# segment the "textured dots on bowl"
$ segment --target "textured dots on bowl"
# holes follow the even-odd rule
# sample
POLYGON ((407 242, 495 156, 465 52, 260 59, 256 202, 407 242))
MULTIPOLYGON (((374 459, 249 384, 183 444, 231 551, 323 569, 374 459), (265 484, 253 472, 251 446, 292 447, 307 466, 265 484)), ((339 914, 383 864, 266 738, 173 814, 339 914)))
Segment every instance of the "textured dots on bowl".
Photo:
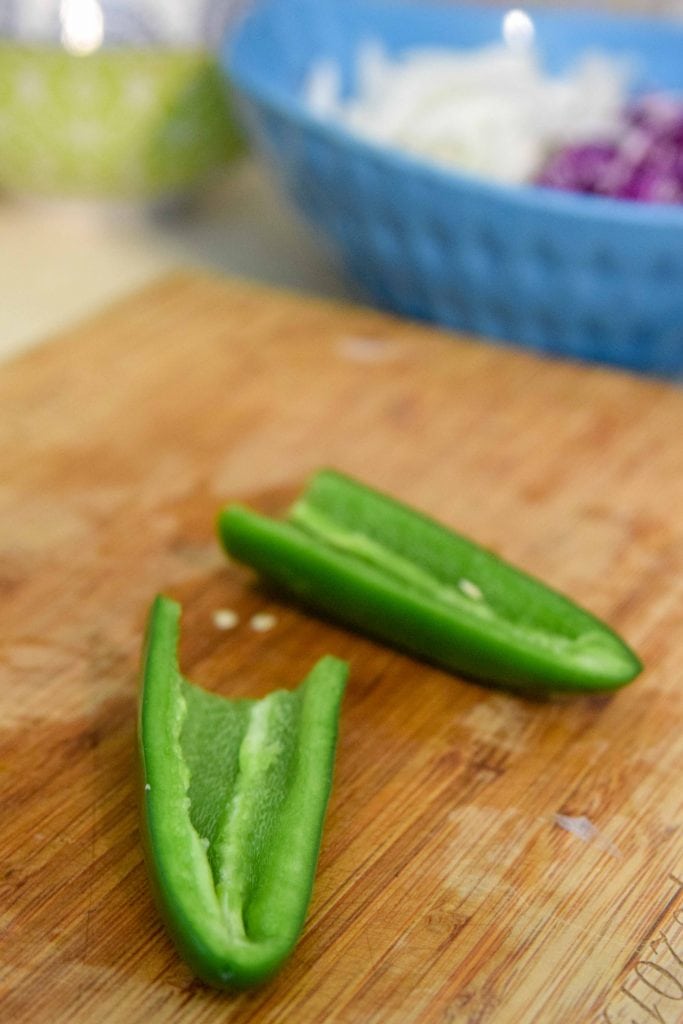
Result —
POLYGON ((536 241, 534 248, 535 250, 535 258, 546 271, 553 272, 559 271, 562 265, 562 256, 555 244, 548 238, 541 238, 536 241))
POLYGON ((553 309, 544 309, 537 314, 534 334, 537 340, 537 348, 546 351, 559 351, 564 344, 566 333, 566 326, 561 315, 553 309))
POLYGON ((495 231, 492 226, 487 225, 479 232, 478 239, 478 246, 483 260, 487 262, 491 269, 505 263, 508 257, 507 248, 501 234, 495 231))
POLYGON ((396 231, 395 227, 388 218, 377 221, 373 233, 373 241, 377 250, 383 259, 387 260, 392 264, 401 261, 402 257, 402 245, 399 231, 396 231))
POLYGON ((512 255, 500 268, 499 273, 505 273, 518 291, 520 304, 523 308, 519 311, 526 315, 528 303, 537 301, 538 297, 548 290, 549 283, 555 284, 553 288, 557 289, 556 277, 549 278, 548 268, 535 258, 534 254, 523 251, 521 255, 516 253, 514 259, 512 255))
POLYGON ((598 247, 593 251, 591 261, 592 268, 596 274, 604 278, 609 278, 616 277, 619 273, 619 263, 616 254, 613 249, 605 247, 598 247))
POLYGON ((677 360, 679 366, 683 358, 683 323, 665 332, 653 339, 653 348, 649 351, 643 351, 643 357, 648 359, 650 365, 654 368, 664 365, 668 365, 677 360))
POLYGON ((582 339, 580 349, 589 353, 592 351, 598 352, 602 351, 605 346, 605 338, 609 331, 606 331, 603 322, 595 316, 590 316, 584 319, 581 335, 582 339))
POLYGON ((432 219, 425 225, 424 229, 431 239, 434 246, 442 255, 447 255, 451 253, 454 247, 454 237, 451 225, 446 222, 444 218, 437 217, 432 219))
POLYGON ((476 334, 479 330, 479 312, 476 303, 472 303, 468 293, 461 289, 449 289, 446 293, 442 290, 431 296, 431 314, 429 318, 445 325, 451 329, 470 334, 476 334))
POLYGON ((457 291, 452 295, 450 319, 451 324, 456 322, 464 329, 472 330, 476 319, 474 312, 474 306, 469 296, 464 291, 457 291))
POLYGON ((434 287, 439 282, 443 271, 437 250, 433 246, 430 239, 420 235, 409 234, 405 239, 403 257, 410 271, 412 282, 413 298, 412 307, 416 315, 423 319, 434 319, 433 306, 434 287))
POLYGON ((425 283, 429 286, 439 280, 448 264, 441 249, 431 233, 411 230, 408 236, 407 247, 409 257, 420 275, 425 279, 425 283))
POLYGON ((652 276, 658 283, 675 283, 681 274, 681 266, 680 261, 674 253, 660 253, 654 261, 652 267, 652 276))
POLYGON ((402 259, 404 249, 407 249, 404 226, 391 208, 380 208, 374 230, 374 240, 377 247, 384 255, 392 260, 397 259, 402 259))
POLYGON ((510 307, 501 300, 494 299, 484 304, 478 316, 478 320, 483 326, 485 335, 495 338, 508 340, 513 334, 514 330, 510 315, 510 307))
POLYGON ((364 160, 357 157, 350 161, 346 168, 347 180, 344 187, 353 193, 361 205, 371 206, 378 193, 382 194, 383 186, 382 176, 380 171, 371 160, 364 160))
POLYGON ((507 262, 507 254, 499 238, 491 228, 487 227, 479 231, 474 225, 464 241, 463 250, 466 254, 467 272, 476 280, 483 281, 500 272, 507 262))
POLYGON ((359 235, 359 225, 357 213, 355 209, 345 206, 341 206, 336 208, 332 214, 328 211, 325 215, 331 230, 331 233, 336 240, 343 244, 345 249, 353 248, 354 243, 359 235))
POLYGON ((481 292, 485 292, 488 286, 488 282, 500 272, 502 265, 492 266, 487 254, 483 252, 479 243, 479 227, 470 220, 463 218, 452 233, 448 259, 451 273, 456 274, 468 287, 481 292))
MULTIPOLYGON (((336 173, 334 150, 320 137, 312 136, 299 149, 300 159, 307 169, 311 178, 325 183, 328 189, 335 179, 336 173)), ((283 156, 287 156, 286 149, 283 156)))
POLYGON ((398 260, 386 261, 384 265, 379 271, 379 275, 382 281, 382 285, 385 292, 399 311, 409 315, 414 315, 415 304, 414 299, 413 283, 411 276, 404 263, 398 260))
POLYGON ((601 358, 608 362, 615 363, 637 370, 650 370, 649 361, 652 350, 651 346, 655 340, 648 324, 640 323, 634 327, 622 326, 616 331, 611 331, 603 340, 602 350, 596 354, 596 358, 601 358))

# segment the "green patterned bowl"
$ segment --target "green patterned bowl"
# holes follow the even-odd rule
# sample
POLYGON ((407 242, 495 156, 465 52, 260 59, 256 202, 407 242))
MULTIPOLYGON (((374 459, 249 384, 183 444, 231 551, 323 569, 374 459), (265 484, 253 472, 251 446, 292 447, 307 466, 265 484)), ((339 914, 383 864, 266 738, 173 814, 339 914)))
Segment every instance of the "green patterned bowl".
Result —
POLYGON ((241 150, 240 137, 231 114, 225 88, 211 55, 204 51, 149 49, 103 49, 88 55, 76 55, 55 47, 1 42, 0 47, 0 189, 26 195, 156 199, 181 195, 192 189, 210 171, 224 164, 241 150))

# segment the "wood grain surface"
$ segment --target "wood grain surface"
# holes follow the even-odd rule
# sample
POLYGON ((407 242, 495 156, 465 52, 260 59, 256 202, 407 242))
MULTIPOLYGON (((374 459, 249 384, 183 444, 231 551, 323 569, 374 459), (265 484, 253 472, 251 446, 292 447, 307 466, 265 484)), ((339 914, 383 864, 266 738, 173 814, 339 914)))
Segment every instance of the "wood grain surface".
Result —
POLYGON ((577 367, 443 335, 366 310, 332 305, 236 283, 180 274, 0 370, 0 780, 2 784, 0 939, 0 1020, 28 1022, 167 1022, 398 1024, 679 1024, 683 1019, 683 393, 671 387, 595 368, 577 367), (151 597, 161 589, 183 601, 182 665, 192 680, 225 693, 256 695, 296 681, 326 651, 350 660, 335 783, 308 925, 294 955, 275 981, 252 994, 216 994, 194 981, 171 947, 151 901, 139 843, 135 742, 137 671, 143 625, 151 597), (647 668, 637 682, 615 695, 535 702, 460 680, 308 615, 223 558, 213 532, 219 504, 237 498, 274 514, 283 509, 310 471, 324 464, 339 467, 422 508, 563 590, 608 620, 638 650, 647 668), (212 619, 218 608, 238 612, 238 627, 220 632, 212 619), (249 619, 262 611, 276 616, 272 630, 257 632, 249 619))

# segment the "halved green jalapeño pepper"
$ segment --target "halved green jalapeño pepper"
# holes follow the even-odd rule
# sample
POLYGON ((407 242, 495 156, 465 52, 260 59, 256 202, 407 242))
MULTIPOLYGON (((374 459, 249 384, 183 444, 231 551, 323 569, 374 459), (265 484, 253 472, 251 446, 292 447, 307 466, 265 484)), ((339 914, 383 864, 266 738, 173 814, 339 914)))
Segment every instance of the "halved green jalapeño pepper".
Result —
POLYGON ((143 662, 139 725, 139 741, 144 783, 144 836, 149 868, 159 906, 178 948, 196 974, 212 986, 242 988, 262 981, 274 973, 292 950, 302 929, 310 898, 332 777, 339 711, 347 673, 347 664, 329 656, 321 659, 295 691, 276 690, 263 699, 228 699, 195 687, 182 677, 176 660, 181 606, 166 597, 157 597, 150 614, 143 662))
POLYGON ((565 597, 476 544, 401 503, 333 470, 320 470, 311 480, 284 520, 273 520, 234 503, 219 513, 218 530, 226 550, 321 613, 447 669, 502 686, 536 692, 613 690, 634 678, 642 667, 637 657, 609 627, 565 597))

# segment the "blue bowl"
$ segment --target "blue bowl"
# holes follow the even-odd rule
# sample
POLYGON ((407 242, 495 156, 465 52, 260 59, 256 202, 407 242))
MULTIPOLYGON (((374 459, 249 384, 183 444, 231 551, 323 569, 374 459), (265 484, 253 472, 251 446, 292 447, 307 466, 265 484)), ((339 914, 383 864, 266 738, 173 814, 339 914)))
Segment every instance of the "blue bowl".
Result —
MULTIPOLYGON (((347 96, 353 89, 358 44, 377 38, 391 55, 419 44, 473 49, 500 39, 502 8, 397 5, 367 0, 265 0, 224 48, 223 64, 250 135, 301 212, 336 245, 351 273, 363 284, 377 304, 407 315, 562 356, 619 364, 635 370, 670 375, 683 373, 683 208, 564 193, 534 186, 504 186, 464 173, 441 169, 357 138, 343 128, 312 116, 302 99, 303 87, 313 62, 329 57, 339 64, 347 96)), ((650 20, 533 10, 536 37, 546 70, 560 73, 588 48, 630 58, 638 69, 637 90, 683 90, 683 27, 650 20)))

